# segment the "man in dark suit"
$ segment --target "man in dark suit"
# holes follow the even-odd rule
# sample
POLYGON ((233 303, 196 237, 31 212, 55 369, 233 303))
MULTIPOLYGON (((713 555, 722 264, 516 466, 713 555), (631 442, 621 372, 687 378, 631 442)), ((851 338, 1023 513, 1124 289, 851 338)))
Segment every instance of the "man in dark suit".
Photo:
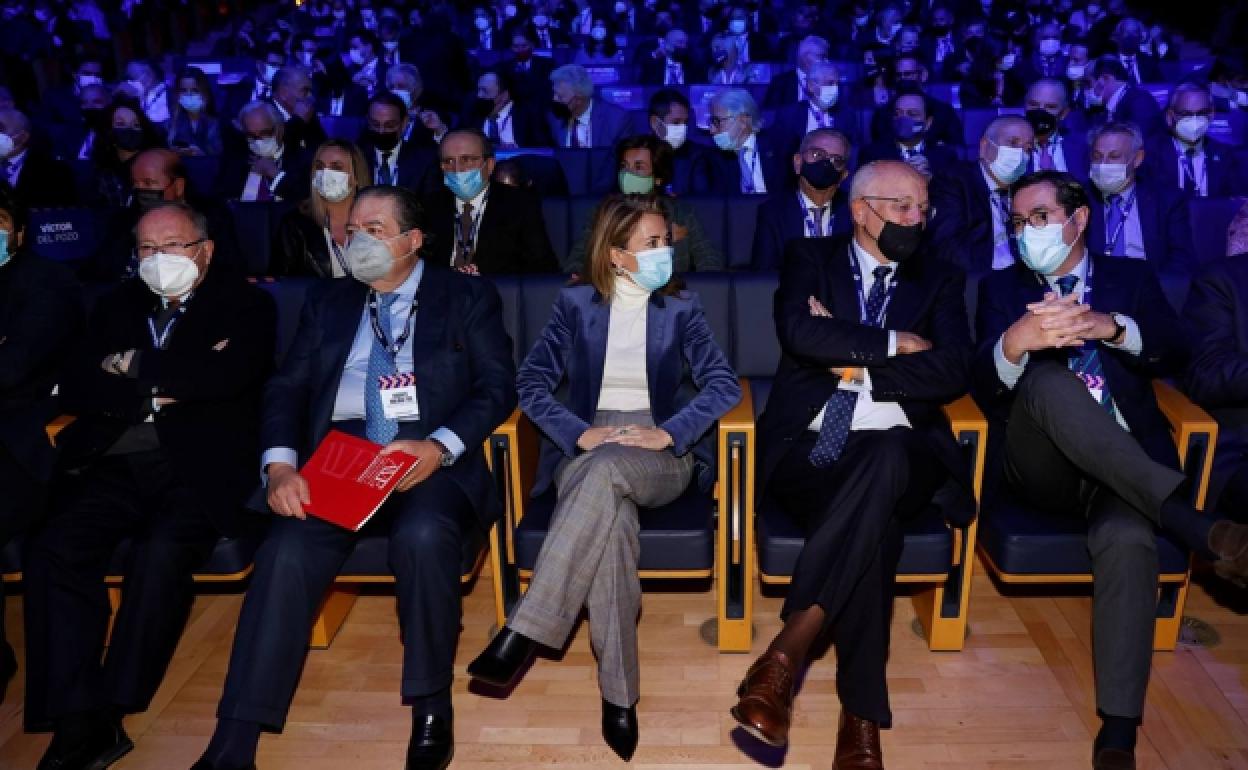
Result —
POLYGON ((1168 106, 1164 117, 1168 132, 1157 136, 1147 143, 1147 167, 1164 188, 1183 191, 1189 198, 1228 197, 1248 194, 1248 169, 1242 168, 1231 148, 1206 136, 1214 112, 1212 97, 1207 86, 1193 83, 1180 83, 1171 92, 1168 106))
POLYGON ((805 82, 811 67, 817 62, 829 60, 830 46, 826 39, 811 35, 802 39, 798 45, 795 60, 795 68, 776 75, 770 80, 763 102, 763 109, 775 110, 808 98, 805 82))
POLYGON ((746 674, 733 716, 748 732, 773 746, 786 746, 792 711, 793 687, 819 634, 830 627, 837 650, 837 693, 843 705, 833 767, 882 768, 879 730, 892 724, 886 679, 890 618, 903 523, 928 505, 937 491, 950 484, 949 520, 963 523, 973 515, 969 473, 939 406, 967 392, 971 346, 964 302, 965 275, 921 252, 922 231, 928 210, 925 178, 906 164, 883 160, 860 169, 849 193, 854 235, 825 241, 791 241, 775 298, 775 322, 782 355, 772 392, 758 425, 759 457, 756 480, 762 498, 774 501, 800 522, 808 539, 797 562, 782 616, 785 626, 746 674))
MULTIPOLYGON (((44 427, 60 414, 53 393, 63 362, 81 331, 83 316, 81 291, 66 267, 39 258, 25 248, 26 214, 9 187, 0 185, 0 231, 5 232, 4 245, 0 247, 0 340, 0 425, 0 517, 0 548, 27 528, 41 515, 56 456, 44 427)), ((16 668, 16 659, 4 636, 3 587, 0 583, 0 702, 16 668)))
POLYGON ((97 302, 87 334, 60 381, 61 405, 77 419, 57 436, 62 469, 52 515, 28 545, 24 567, 28 673, 26 720, 31 729, 56 728, 40 768, 106 767, 133 748, 121 725, 121 716, 146 710, 172 657, 193 600, 192 571, 206 559, 221 536, 253 533, 265 520, 242 511, 242 502, 254 486, 261 387, 272 365, 277 316, 270 296, 241 279, 210 269, 214 250, 203 217, 181 203, 154 208, 137 223, 139 276, 116 287, 97 302), (101 665, 110 612, 104 580, 119 542, 130 539, 124 597, 101 665))
POLYGON ((31 146, 32 134, 30 121, 25 114, 15 109, 0 109, 0 181, 14 188, 23 204, 30 207, 51 207, 72 205, 75 197, 72 173, 67 165, 55 159, 48 150, 31 146))
POLYGON ((933 206, 937 212, 930 230, 930 241, 937 256, 974 273, 1006 268, 1014 264, 1016 253, 1009 229, 1009 186, 1026 172, 1028 156, 1034 145, 1034 132, 1029 122, 1019 116, 1002 116, 990 123, 980 141, 977 162, 958 173, 937 177, 933 180, 931 194, 933 206))
POLYGON ((1090 95, 1093 101, 1104 108, 1107 122, 1133 123, 1148 137, 1163 130, 1160 109, 1152 94, 1130 83, 1125 68, 1115 56, 1105 56, 1096 60, 1092 68, 1092 89, 1090 95))
POLYGON ((79 58, 70 77, 71 82, 47 89, 40 97, 41 112, 37 116, 35 122, 56 129, 80 124, 83 117, 80 107, 83 89, 89 86, 104 84, 105 67, 103 59, 90 50, 79 58))
POLYGON ((1208 491, 1206 508, 1241 521, 1248 521, 1248 414, 1244 407, 1248 399, 1248 307, 1248 253, 1242 253, 1208 264, 1193 281, 1183 312, 1183 318, 1191 333, 1192 351, 1185 379, 1185 390, 1197 404, 1210 411, 1219 424, 1218 442, 1208 491))
POLYGON ((845 135, 854 143, 858 142, 860 134, 858 113, 849 107, 849 98, 841 99, 839 70, 835 64, 827 61, 818 61, 812 64, 805 79, 805 100, 787 104, 778 109, 769 130, 780 146, 780 150, 788 154, 796 152, 804 136, 818 128, 834 129, 845 135))
POLYGON ((637 61, 639 68, 639 82, 646 85, 659 86, 683 86, 700 81, 706 69, 706 65, 693 55, 688 36, 684 31, 678 28, 673 28, 656 41, 654 49, 649 52, 643 52, 637 61))
POLYGON ((718 151, 715 191, 722 195, 753 194, 767 194, 785 189, 789 176, 791 152, 786 154, 768 130, 763 132, 761 115, 752 96, 745 89, 731 88, 717 93, 711 103, 710 128, 718 151))
POLYGON ((1062 52, 1062 25, 1055 20, 1050 20, 1037 26, 1033 30, 1029 54, 1018 64, 1020 79, 1025 83, 1032 83, 1043 78, 1051 79, 1065 77, 1068 59, 1062 52))
POLYGON ((923 64, 931 73, 935 73, 938 80, 942 79, 946 61, 955 61, 964 55, 961 42, 955 36, 955 15, 949 4, 938 2, 931 7, 920 49, 923 64))
POLYGON ((818 239, 847 235, 852 229, 846 194, 840 188, 846 177, 853 150, 852 144, 846 136, 833 129, 816 129, 805 136, 792 160, 797 190, 785 189, 770 196, 757 210, 751 261, 752 270, 777 271, 782 266, 786 244, 793 239, 818 239))
POLYGON ((219 193, 223 198, 247 201, 303 201, 308 195, 310 180, 309 176, 310 156, 286 145, 284 138, 284 123, 277 108, 271 102, 252 102, 244 107, 238 116, 247 148, 230 151, 223 157, 218 182, 219 193))
POLYGON ((514 97, 535 105, 544 105, 551 101, 552 95, 552 85, 550 76, 554 68, 551 57, 534 55, 535 44, 531 33, 515 31, 511 39, 511 48, 512 56, 502 62, 501 66, 511 72, 515 90, 514 97))
POLYGON ((1071 111, 1065 80, 1042 78, 1031 84, 1025 96, 1026 117, 1035 134, 1035 145, 1030 157, 1029 171, 1054 170, 1072 173, 1081 178, 1088 167, 1088 152, 1087 133, 1082 113, 1071 111))
POLYGON ((546 230, 539 199, 531 191, 490 182, 494 167, 494 150, 482 133, 469 128, 450 132, 440 145, 440 159, 444 182, 427 197, 426 255, 434 268, 452 267, 463 272, 482 275, 539 272, 558 272, 559 268, 546 230))
POLYGON ((1112 36, 1112 43, 1117 49, 1117 58, 1123 66, 1127 75, 1127 81, 1134 85, 1160 82, 1164 79, 1157 57, 1150 52, 1142 51, 1141 46, 1147 38, 1147 31, 1143 23, 1135 18, 1127 17, 1119 21, 1112 36))
POLYGON ((604 99, 594 99, 594 86, 585 68, 576 64, 569 64, 554 70, 550 75, 553 93, 555 112, 549 116, 549 130, 555 146, 578 148, 612 148, 619 139, 630 133, 629 113, 604 99))
POLYGON ((690 139, 690 132, 692 112, 688 99, 677 90, 664 88, 655 92, 650 99, 648 111, 650 129, 660 138, 672 147, 673 173, 668 192, 676 196, 710 194, 714 188, 717 161, 714 150, 690 139))
POLYGON ((225 116, 235 116, 248 104, 255 101, 266 101, 272 99, 272 81, 277 72, 286 64, 286 53, 280 45, 270 45, 260 50, 255 63, 255 72, 240 78, 233 83, 226 85, 226 95, 222 107, 221 114, 225 116))
POLYGON ((892 100, 893 124, 889 139, 878 141, 862 150, 859 157, 859 165, 865 165, 876 160, 901 160, 907 162, 930 181, 934 176, 958 173, 961 163, 955 151, 938 140, 928 139, 934 122, 928 110, 929 99, 916 84, 907 83, 898 87, 892 100))
MULTIPOLYGON (((398 98, 403 106, 403 114, 407 117, 400 137, 402 142, 435 152, 437 144, 449 129, 453 121, 449 112, 436 110, 433 103, 426 96, 425 81, 414 64, 403 62, 387 68, 385 78, 385 90, 377 92, 376 97, 386 96, 386 92, 398 98)), ((367 113, 367 107, 361 113, 367 113)))
POLYGON ((476 97, 460 125, 480 130, 498 147, 507 149, 522 148, 548 147, 552 144, 544 115, 534 104, 517 101, 514 97, 514 82, 507 68, 497 67, 482 71, 478 79, 476 97))
POLYGON ((241 614, 213 738, 194 770, 253 769, 260 730, 281 730, 307 654, 307 641, 320 602, 359 535, 306 514, 310 491, 297 468, 334 428, 420 459, 364 530, 388 534, 389 562, 395 573, 404 650, 402 697, 412 706, 413 730, 407 753, 407 770, 445 770, 453 752, 451 692, 454 653, 460 624, 462 538, 469 528, 489 528, 500 510, 481 447, 516 404, 511 343, 502 323, 500 298, 490 282, 431 267, 418 257, 425 225, 422 208, 412 192, 397 187, 370 187, 358 193, 348 223, 355 235, 346 255, 356 280, 335 281, 307 297, 298 334, 281 369, 266 386, 261 431, 268 506, 279 516, 260 549, 241 614), (394 388, 381 388, 381 377, 412 374, 416 384, 400 390, 407 400, 391 399, 394 388))
POLYGON ((77 160, 91 160, 95 139, 109 129, 102 125, 106 115, 105 111, 111 102, 111 94, 106 86, 92 83, 82 87, 80 95, 80 120, 74 123, 54 126, 51 131, 52 148, 56 158, 66 162, 77 160))
MULTIPOLYGON (((928 138, 953 147, 964 145, 963 123, 951 104, 926 94, 927 110, 932 119, 932 125, 928 133, 928 138)), ((901 54, 894 60, 891 75, 895 92, 900 92, 901 83, 912 83, 924 90, 929 78, 928 70, 915 54, 901 54)), ((871 136, 874 141, 888 140, 894 114, 887 103, 875 108, 871 120, 871 136)))
POLYGON ((1134 768, 1135 733, 1142 715, 1152 653, 1158 571, 1155 535, 1160 528, 1206 559, 1221 559, 1219 570, 1242 577, 1248 569, 1248 527, 1217 523, 1194 510, 1168 425, 1154 397, 1151 378, 1179 373, 1188 350, 1181 326, 1154 273, 1145 263, 1102 257, 1087 243, 1091 203, 1083 186, 1067 173, 1043 172, 1025 177, 1012 187, 1013 228, 1020 241, 1020 263, 986 277, 980 285, 977 323, 979 347, 974 364, 975 397, 993 422, 992 431, 1001 437, 992 452, 987 493, 1025 502, 1039 514, 1049 516, 1086 515, 1094 578, 1093 623, 1097 704, 1103 723, 1093 751, 1096 770, 1134 768))
POLYGON ((368 104, 366 128, 360 139, 359 145, 368 163, 370 184, 395 185, 419 192, 425 192, 432 183, 431 179, 435 177, 437 158, 436 150, 413 141, 401 141, 410 118, 404 102, 392 93, 382 91, 372 98, 368 104))
POLYGON ((272 102, 278 109, 284 121, 284 135, 286 144, 298 152, 303 153, 315 152, 316 148, 328 138, 315 111, 316 102, 313 95, 311 78, 304 69, 297 67, 284 67, 275 73, 272 80, 272 102))
POLYGON ((1192 247, 1187 195, 1179 189, 1161 186, 1155 175, 1139 173, 1145 157, 1144 139, 1135 125, 1110 123, 1095 130, 1092 137, 1090 176, 1093 184, 1091 214, 1087 239, 1089 248, 1098 254, 1148 260, 1158 272, 1186 275, 1195 263, 1192 247))

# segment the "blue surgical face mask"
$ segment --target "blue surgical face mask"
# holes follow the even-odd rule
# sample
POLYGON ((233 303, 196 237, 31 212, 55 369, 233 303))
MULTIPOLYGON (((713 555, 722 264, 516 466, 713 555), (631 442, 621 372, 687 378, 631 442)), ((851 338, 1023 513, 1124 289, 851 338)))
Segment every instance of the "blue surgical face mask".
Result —
POLYGON ((663 288, 671 280, 673 265, 672 260, 673 248, 669 246, 663 246, 632 253, 638 264, 638 271, 628 273, 631 278, 637 285, 646 290, 652 292, 663 288))
POLYGON ((457 198, 464 201, 469 201, 476 197, 485 186, 485 180, 482 174, 482 170, 479 168, 465 171, 454 172, 450 171, 444 172, 444 183, 457 198))

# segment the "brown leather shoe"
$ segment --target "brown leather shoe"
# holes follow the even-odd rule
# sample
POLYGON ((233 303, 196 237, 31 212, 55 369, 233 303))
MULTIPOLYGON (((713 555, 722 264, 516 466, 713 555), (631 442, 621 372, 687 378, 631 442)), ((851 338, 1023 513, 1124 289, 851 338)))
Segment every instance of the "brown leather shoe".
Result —
POLYGON ((1219 576, 1232 582, 1242 588, 1248 587, 1248 525, 1224 520, 1215 523, 1210 530, 1209 539, 1209 547, 1220 557, 1214 564, 1215 571, 1219 576))
POLYGON ((1136 765, 1134 753, 1114 748, 1101 748, 1094 753, 1093 770, 1135 770, 1136 765))
POLYGON ((785 747, 791 722, 792 705, 795 674, 791 660, 782 651, 767 651, 748 670, 738 690, 739 702, 730 712, 736 721, 749 733, 764 743, 776 747, 785 747))
POLYGON ((833 770, 883 770, 882 753, 880 743, 879 724, 858 717, 842 709, 838 733, 833 770))

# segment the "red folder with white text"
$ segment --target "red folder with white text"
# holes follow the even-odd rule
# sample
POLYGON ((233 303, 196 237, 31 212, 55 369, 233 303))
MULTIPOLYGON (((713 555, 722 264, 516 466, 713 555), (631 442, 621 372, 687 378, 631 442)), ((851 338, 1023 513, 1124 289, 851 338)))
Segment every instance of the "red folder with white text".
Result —
POLYGON ((359 531, 379 509, 406 474, 419 463, 419 459, 402 451, 381 455, 381 445, 332 429, 300 472, 309 485, 310 504, 304 507, 309 514, 351 531, 359 531))

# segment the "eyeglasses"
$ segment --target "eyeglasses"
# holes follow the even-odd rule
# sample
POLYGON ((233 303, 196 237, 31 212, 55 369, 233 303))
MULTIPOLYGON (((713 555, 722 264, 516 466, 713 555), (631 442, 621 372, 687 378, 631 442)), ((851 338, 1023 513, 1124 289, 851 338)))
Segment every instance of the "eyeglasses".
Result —
POLYGON ((135 253, 141 258, 149 257, 159 252, 183 256, 188 256, 191 249, 205 242, 207 238, 202 238, 189 242, 169 241, 159 244, 145 242, 138 245, 135 253))
POLYGON ((713 129, 718 129, 727 123, 739 117, 739 114, 723 116, 712 115, 709 120, 709 126, 713 129))
POLYGON ((484 161, 484 155, 462 155, 457 157, 445 157, 440 160, 440 166, 444 171, 469 170, 481 167, 484 161))
POLYGON ((888 203, 889 211, 895 216, 903 220, 909 217, 917 209, 919 215, 924 223, 928 223, 935 217, 936 209, 928 203, 916 204, 912 198, 907 197, 863 196, 864 201, 883 201, 888 203))
POLYGON ((803 159, 807 162, 814 163, 818 163, 829 159, 836 170, 844 170, 847 166, 847 158, 841 155, 829 153, 819 148, 809 148, 803 155, 803 159))
MULTIPOLYGON (((1026 217, 1018 216, 1012 216, 1009 221, 1011 229, 1016 235, 1021 234, 1025 225, 1029 225, 1034 228, 1043 228, 1049 224, 1049 215, 1055 213, 1045 209, 1038 209, 1029 213, 1026 217)), ((1064 224, 1070 221, 1070 216, 1060 224, 1064 224)))

